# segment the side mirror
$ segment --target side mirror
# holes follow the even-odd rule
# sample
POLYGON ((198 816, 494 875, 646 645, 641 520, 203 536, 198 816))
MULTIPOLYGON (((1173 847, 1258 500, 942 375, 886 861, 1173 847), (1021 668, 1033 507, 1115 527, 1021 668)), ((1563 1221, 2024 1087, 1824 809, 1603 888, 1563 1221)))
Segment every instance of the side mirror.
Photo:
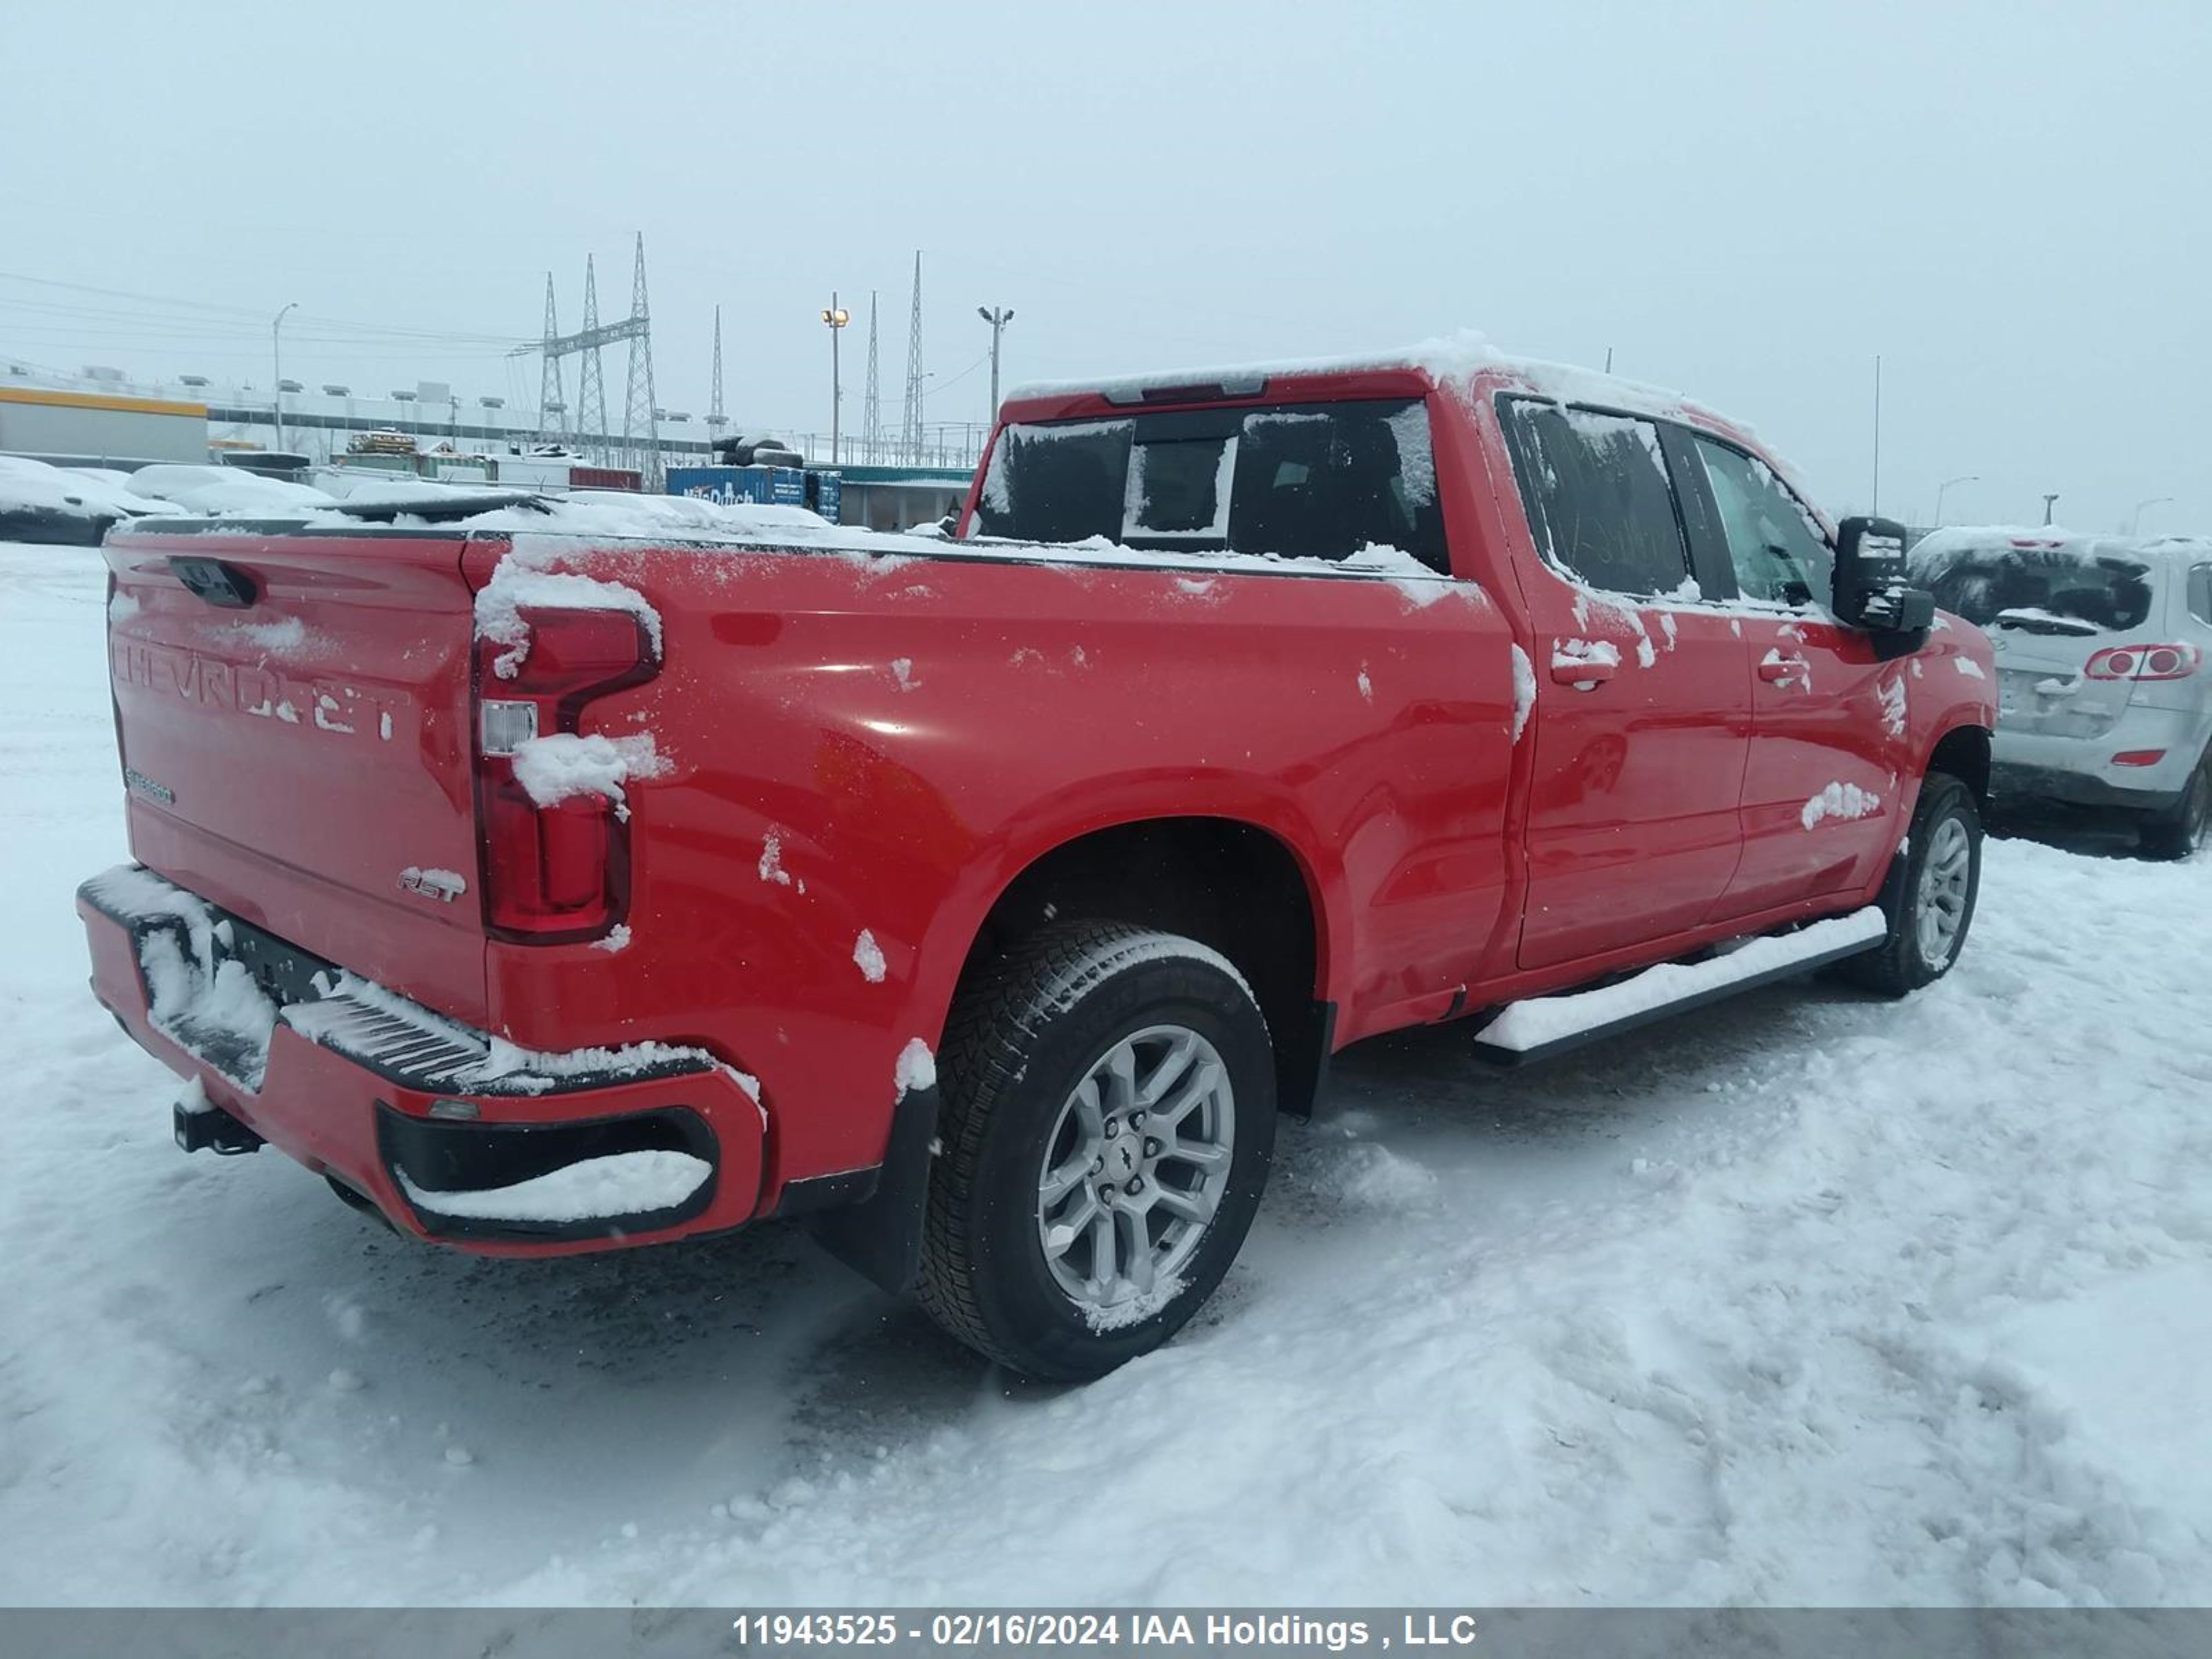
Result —
POLYGON ((1917 633, 1931 628, 1935 615, 1934 597, 1928 591, 1909 586, 1905 526, 1893 520, 1855 516, 1839 526, 1833 580, 1833 610, 1845 623, 1875 633, 1917 633))

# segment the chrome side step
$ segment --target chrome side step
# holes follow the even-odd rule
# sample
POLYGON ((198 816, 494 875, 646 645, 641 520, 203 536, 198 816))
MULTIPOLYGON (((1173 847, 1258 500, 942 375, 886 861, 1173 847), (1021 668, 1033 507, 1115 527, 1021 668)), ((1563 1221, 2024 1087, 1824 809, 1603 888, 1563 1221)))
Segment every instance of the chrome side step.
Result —
POLYGON ((1792 933, 1755 937, 1731 951, 1700 962, 1661 963, 1601 988, 1508 1004, 1478 1034, 1474 1048, 1479 1058, 1504 1068, 1525 1066, 1779 980, 1795 977, 1822 966, 1879 947, 1888 930, 1887 918, 1880 906, 1869 906, 1849 915, 1820 921, 1792 933))

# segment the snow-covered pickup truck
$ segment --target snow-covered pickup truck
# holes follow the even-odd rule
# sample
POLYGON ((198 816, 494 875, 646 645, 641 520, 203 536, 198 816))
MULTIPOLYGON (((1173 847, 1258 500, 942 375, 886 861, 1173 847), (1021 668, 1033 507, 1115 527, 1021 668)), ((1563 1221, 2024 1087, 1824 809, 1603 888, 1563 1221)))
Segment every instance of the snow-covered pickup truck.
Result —
POLYGON ((1972 918, 1993 714, 1988 641, 1905 586, 1894 526, 1826 522, 1744 431, 1668 395, 1459 346, 1383 359, 1023 391, 1009 400, 953 539, 840 531, 805 514, 649 498, 348 504, 287 520, 134 522, 108 539, 112 684, 134 864, 82 887, 97 994, 133 1038, 189 1079, 174 1127, 187 1149, 279 1147, 402 1232, 487 1253, 539 1254, 647 1243, 804 1215, 832 1248, 984 1352, 1041 1376, 1095 1375, 1166 1339, 1222 1279, 1261 1200, 1278 1113, 1311 1109, 1333 1050, 1389 1029, 1461 1018, 1479 1052, 1505 1064, 1830 962, 1893 994, 1943 974, 1972 918))

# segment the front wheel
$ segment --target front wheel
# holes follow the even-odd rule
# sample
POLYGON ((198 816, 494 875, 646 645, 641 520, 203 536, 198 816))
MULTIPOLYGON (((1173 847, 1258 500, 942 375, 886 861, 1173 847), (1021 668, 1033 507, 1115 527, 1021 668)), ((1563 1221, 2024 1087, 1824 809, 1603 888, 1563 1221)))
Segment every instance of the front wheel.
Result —
POLYGON ((1250 1225, 1271 1162, 1275 1117, 1273 1065, 1267 1027, 1250 990, 1231 963, 1195 940, 1111 922, 1076 922, 1050 928, 963 988, 944 1044, 941 1149, 933 1169, 918 1295, 926 1310, 959 1340, 1030 1376, 1065 1381, 1093 1378, 1164 1342, 1189 1319, 1224 1275, 1250 1225))
POLYGON ((1963 781, 1945 773, 1929 773, 1923 783, 1890 890, 1888 930, 1880 948, 1837 964, 1840 978, 1889 996, 1903 996, 1942 977, 1955 962, 1965 943, 1978 899, 1984 830, 1972 793, 1963 781))

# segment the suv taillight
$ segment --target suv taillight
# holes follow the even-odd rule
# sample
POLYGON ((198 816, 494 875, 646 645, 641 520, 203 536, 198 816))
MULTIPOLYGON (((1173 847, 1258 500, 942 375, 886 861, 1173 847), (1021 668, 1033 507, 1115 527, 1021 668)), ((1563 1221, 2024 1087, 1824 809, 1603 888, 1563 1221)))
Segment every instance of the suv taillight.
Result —
POLYGON ((482 638, 477 645, 474 745, 481 872, 486 927, 492 935, 526 943, 557 943, 601 937, 623 920, 629 897, 627 825, 611 800, 597 793, 571 797, 540 808, 514 776, 513 756, 520 745, 537 737, 577 732, 582 711, 591 701, 652 678, 660 665, 650 637, 637 617, 623 611, 525 609, 520 614, 529 635, 526 653, 510 677, 501 677, 494 665, 513 655, 513 646, 482 638))
POLYGON ((2087 678, 2099 680, 2167 681, 2187 678, 2201 667, 2203 654, 2199 647, 2189 643, 2128 645, 2099 650, 2088 660, 2083 671, 2087 678))

